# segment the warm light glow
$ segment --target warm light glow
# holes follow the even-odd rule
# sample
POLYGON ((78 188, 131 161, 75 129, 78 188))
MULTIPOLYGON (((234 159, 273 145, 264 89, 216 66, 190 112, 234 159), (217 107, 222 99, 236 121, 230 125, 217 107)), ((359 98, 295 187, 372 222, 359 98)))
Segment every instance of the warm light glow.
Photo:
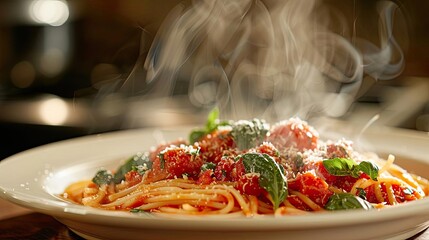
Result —
POLYGON ((64 24, 67 20, 69 16, 69 10, 68 6, 66 2, 61 0, 36 0, 31 3, 29 10, 29 13, 32 19, 38 23, 47 24, 53 26, 60 26, 64 24))
POLYGON ((55 48, 50 48, 45 50, 40 58, 40 70, 44 75, 49 77, 53 77, 59 74, 64 68, 66 60, 66 56, 65 56, 64 52, 59 49, 55 48))
POLYGON ((11 81, 16 87, 21 88, 26 88, 30 86, 34 81, 36 76, 36 72, 33 65, 30 62, 26 61, 22 61, 18 63, 11 69, 10 78, 11 76, 11 81))
POLYGON ((64 123, 67 118, 69 113, 67 105, 63 100, 56 98, 50 98, 41 103, 39 111, 40 116, 45 123, 52 125, 60 125, 64 123))

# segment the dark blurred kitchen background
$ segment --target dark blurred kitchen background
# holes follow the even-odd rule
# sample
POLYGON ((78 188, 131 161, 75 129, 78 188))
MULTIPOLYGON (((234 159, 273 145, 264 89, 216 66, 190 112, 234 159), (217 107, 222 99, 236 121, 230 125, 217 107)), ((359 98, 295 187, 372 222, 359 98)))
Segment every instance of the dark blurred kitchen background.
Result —
MULTIPOLYGON (((179 3, 186 5, 191 1, 164 0, 15 0, 0 0, 0 159, 29 148, 52 142, 75 137, 124 129, 152 126, 164 126, 170 123, 184 124, 202 121, 200 117, 187 118, 183 116, 199 116, 199 110, 177 100, 167 105, 173 108, 179 104, 186 114, 177 114, 173 111, 161 111, 154 109, 152 102, 134 104, 123 100, 123 96, 115 91, 131 72, 134 65, 149 48, 161 23, 171 9, 179 3)), ((403 10, 407 31, 403 37, 405 61, 403 72, 395 79, 373 83, 357 101, 350 113, 343 117, 357 121, 361 117, 370 116, 376 112, 384 111, 383 124, 420 131, 429 131, 429 1, 405 0, 394 2, 403 10)), ((354 0, 345 1, 337 0, 330 0, 326 3, 347 11, 354 12, 358 21, 365 21, 366 11, 371 11, 374 1, 354 0)), ((179 85, 175 91, 177 95, 186 95, 186 86, 182 90, 179 85)))

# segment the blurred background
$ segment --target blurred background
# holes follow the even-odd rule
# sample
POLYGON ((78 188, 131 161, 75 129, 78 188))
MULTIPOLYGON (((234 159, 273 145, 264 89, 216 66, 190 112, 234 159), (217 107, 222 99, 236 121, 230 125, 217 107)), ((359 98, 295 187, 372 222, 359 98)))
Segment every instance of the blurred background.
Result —
MULTIPOLYGON (((132 97, 145 95, 144 90, 136 93, 118 91, 131 74, 134 78, 133 84, 138 84, 139 74, 133 71, 135 64, 143 62, 162 23, 172 9, 179 4, 185 7, 191 5, 192 1, 165 0, 159 1, 145 0, 0 0, 0 159, 29 148, 60 140, 81 136, 125 129, 201 123, 205 121, 207 108, 194 104, 187 98, 188 80, 185 75, 178 79, 174 88, 169 94, 176 98, 151 98, 135 101, 132 97)), ((395 32, 403 49, 405 62, 401 74, 387 81, 368 80, 369 84, 364 84, 358 98, 346 113, 335 117, 358 122, 362 119, 366 121, 376 114, 383 113, 380 124, 429 133, 429 20, 427 16, 429 1, 393 1, 401 9, 402 15, 399 32, 395 32)), ((358 24, 365 27, 356 29, 370 39, 378 24, 372 24, 375 0, 327 0, 325 4, 345 13, 351 25, 358 24)))

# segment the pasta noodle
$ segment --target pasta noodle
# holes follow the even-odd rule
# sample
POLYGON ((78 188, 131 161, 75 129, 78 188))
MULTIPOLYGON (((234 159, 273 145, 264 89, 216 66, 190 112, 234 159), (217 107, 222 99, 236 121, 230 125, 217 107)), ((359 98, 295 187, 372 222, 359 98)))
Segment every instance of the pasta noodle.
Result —
POLYGON ((318 132, 304 121, 297 118, 292 118, 270 126, 262 120, 219 122, 215 111, 209 118, 206 128, 198 129, 190 133, 190 139, 161 144, 149 152, 137 154, 129 159, 115 171, 100 169, 91 180, 85 180, 73 183, 65 189, 62 198, 86 206, 109 210, 139 212, 148 212, 154 214, 172 214, 230 216, 286 215, 307 214, 311 212, 318 212, 359 208, 369 210, 421 199, 428 195, 429 182, 422 177, 409 173, 394 163, 395 158, 392 154, 385 160, 379 158, 374 154, 364 154, 354 150, 352 142, 344 139, 335 142, 320 140, 318 132))

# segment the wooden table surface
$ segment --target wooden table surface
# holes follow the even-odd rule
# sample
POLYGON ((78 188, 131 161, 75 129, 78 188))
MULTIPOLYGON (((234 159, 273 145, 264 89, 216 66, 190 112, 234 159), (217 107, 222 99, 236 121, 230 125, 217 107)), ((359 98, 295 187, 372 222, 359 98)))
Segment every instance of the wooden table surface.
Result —
POLYGON ((68 229, 67 227, 56 220, 51 216, 35 212, 18 206, 2 199, 0 199, 0 239, 17 240, 83 240, 83 239, 68 229))
MULTIPOLYGON (((56 220, 51 216, 35 212, 18 206, 2 199, 0 199, 0 240, 6 239, 11 240, 82 240, 84 239, 71 231, 64 225, 56 220)), ((429 229, 424 230, 408 240, 429 240, 429 229)))

